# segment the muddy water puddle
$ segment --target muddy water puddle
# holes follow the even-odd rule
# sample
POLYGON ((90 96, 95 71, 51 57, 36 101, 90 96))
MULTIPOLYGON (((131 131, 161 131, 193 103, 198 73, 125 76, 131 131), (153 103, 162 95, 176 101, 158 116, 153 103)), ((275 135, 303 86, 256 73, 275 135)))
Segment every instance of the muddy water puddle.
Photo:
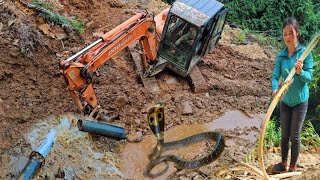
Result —
MULTIPOLYGON (((178 140, 199 133, 209 131, 217 131, 221 130, 236 136, 238 133, 238 138, 241 138, 245 140, 249 143, 255 143, 262 120, 263 114, 254 115, 251 119, 239 111, 229 111, 219 118, 207 124, 181 125, 175 127, 165 132, 164 138, 165 142, 178 140), (238 131, 246 131, 241 133, 238 131)), ((122 154, 121 161, 123 165, 123 172, 125 177, 129 179, 146 179, 143 175, 143 171, 149 161, 148 158, 148 154, 151 153, 156 144, 156 138, 152 135, 144 136, 144 139, 138 143, 125 143, 122 148, 122 154)), ((202 141, 186 146, 177 148, 177 149, 165 151, 162 155, 173 154, 184 158, 190 160, 206 155, 212 148, 215 142, 202 141)), ((176 171, 173 163, 169 163, 169 170, 162 176, 156 179, 167 179, 170 175, 176 171)), ((152 172, 156 174, 157 170, 164 168, 162 167, 155 167, 152 172)))

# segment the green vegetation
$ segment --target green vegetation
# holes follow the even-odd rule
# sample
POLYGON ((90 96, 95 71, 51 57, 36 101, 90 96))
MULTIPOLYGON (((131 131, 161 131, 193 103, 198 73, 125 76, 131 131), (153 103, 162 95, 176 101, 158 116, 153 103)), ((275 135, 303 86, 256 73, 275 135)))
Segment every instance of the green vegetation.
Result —
MULTIPOLYGON (((302 148, 303 150, 307 150, 311 147, 315 147, 319 148, 320 146, 320 137, 316 132, 314 127, 311 122, 312 121, 307 120, 304 125, 303 129, 301 133, 301 142, 302 148)), ((281 144, 281 129, 277 124, 275 118, 269 122, 266 130, 264 144, 264 149, 269 149, 273 147, 279 147, 281 144)))
POLYGON ((63 28, 64 27, 72 29, 75 29, 80 32, 84 31, 84 25, 83 21, 75 19, 71 19, 61 15, 58 13, 56 11, 53 5, 47 1, 43 0, 33 0, 31 4, 27 5, 31 8, 35 9, 40 12, 39 16, 43 17, 43 18, 52 22, 56 24, 60 24, 63 28))
POLYGON ((248 163, 256 161, 256 160, 258 156, 257 154, 257 150, 255 148, 254 150, 250 152, 244 157, 243 161, 246 163, 248 163))
POLYGON ((243 30, 241 30, 235 34, 236 38, 235 36, 235 44, 239 45, 244 44, 247 38, 246 35, 247 37, 247 32, 243 30))
POLYGON ((319 44, 318 47, 313 51, 314 63, 313 75, 313 79, 309 85, 310 90, 310 94, 308 112, 307 117, 310 119, 315 127, 315 128, 319 135, 320 133, 320 87, 320 46, 319 44))
POLYGON ((272 36, 281 38, 282 32, 282 24, 285 19, 290 16, 296 18, 299 22, 301 26, 301 31, 306 43, 309 41, 312 35, 320 29, 320 22, 318 21, 320 18, 320 4, 318 0, 293 0, 289 1, 269 0, 258 0, 254 1, 250 0, 219 0, 227 6, 229 10, 228 23, 234 25, 241 26, 242 29, 248 29, 250 30, 264 32, 264 34, 272 36))
POLYGON ((304 128, 301 134, 301 139, 302 149, 306 149, 305 150, 309 149, 309 147, 320 147, 320 137, 316 132, 311 122, 312 121, 306 121, 304 128))
POLYGON ((273 147, 279 147, 281 143, 281 131, 280 127, 276 126, 276 119, 271 119, 268 124, 266 130, 264 142, 264 149, 269 149, 273 147))

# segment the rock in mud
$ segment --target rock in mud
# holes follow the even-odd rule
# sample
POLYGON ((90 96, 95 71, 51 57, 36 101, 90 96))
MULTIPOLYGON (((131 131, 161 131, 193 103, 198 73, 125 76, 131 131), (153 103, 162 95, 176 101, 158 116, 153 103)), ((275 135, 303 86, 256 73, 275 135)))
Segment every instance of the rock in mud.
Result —
POLYGON ((199 168, 199 171, 203 174, 207 175, 208 177, 212 172, 212 168, 211 170, 210 166, 203 166, 199 168))
POLYGON ((183 104, 183 110, 182 115, 188 115, 193 114, 193 110, 191 105, 189 101, 185 101, 183 104))
POLYGON ((86 27, 90 27, 95 28, 97 27, 97 23, 94 22, 96 21, 90 21, 86 23, 86 27))
POLYGON ((204 108, 203 104, 199 101, 196 101, 196 107, 200 109, 203 109, 204 108))
POLYGON ((143 136, 141 131, 139 131, 128 135, 127 138, 128 141, 131 142, 137 142, 141 141, 141 140, 143 136))
POLYGON ((22 156, 18 156, 18 157, 13 156, 11 157, 10 157, 12 164, 10 166, 11 171, 13 174, 17 174, 22 171, 22 170, 29 160, 27 157, 22 156))
POLYGON ((93 35, 93 37, 98 38, 102 37, 104 34, 103 32, 94 32, 93 35))

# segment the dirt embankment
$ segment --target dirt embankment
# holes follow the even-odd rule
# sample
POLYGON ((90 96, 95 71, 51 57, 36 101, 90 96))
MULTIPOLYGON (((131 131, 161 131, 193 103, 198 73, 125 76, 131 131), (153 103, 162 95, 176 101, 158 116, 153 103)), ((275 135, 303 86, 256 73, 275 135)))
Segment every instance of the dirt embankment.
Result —
POLYGON ((59 75, 57 58, 55 55, 54 50, 50 41, 38 31, 35 23, 30 18, 27 14, 19 10, 19 4, 8 2, 4 2, 0 8, 0 17, 1 21, 0 36, 0 54, 1 58, 0 63, 0 125, 1 138, 0 149, 6 149, 13 145, 16 139, 21 137, 21 133, 28 129, 31 124, 36 122, 47 116, 60 114, 66 111, 75 110, 69 102, 71 99, 65 95, 65 85, 59 75))

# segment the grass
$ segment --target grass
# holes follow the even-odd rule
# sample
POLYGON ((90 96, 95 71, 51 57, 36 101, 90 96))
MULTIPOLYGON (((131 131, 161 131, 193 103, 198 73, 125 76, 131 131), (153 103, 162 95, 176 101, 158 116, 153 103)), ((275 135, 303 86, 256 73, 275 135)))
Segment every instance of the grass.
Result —
POLYGON ((62 26, 67 28, 74 29, 80 32, 83 32, 85 28, 84 23, 82 20, 68 18, 59 14, 55 9, 53 5, 47 1, 43 0, 33 0, 31 4, 28 5, 29 8, 31 8, 35 9, 40 12, 39 15, 40 16, 47 20, 48 20, 54 23, 54 24, 58 24, 62 26))
POLYGON ((276 127, 276 121, 275 119, 271 119, 268 124, 266 129, 264 143, 264 149, 269 149, 273 147, 277 147, 280 146, 281 142, 281 131, 280 127, 276 127))
POLYGON ((248 163, 256 161, 257 157, 258 157, 256 149, 255 149, 249 153, 245 156, 243 161, 246 163, 248 163))
MULTIPOLYGON (((320 138, 310 120, 306 120, 303 129, 301 133, 301 146, 302 150, 307 150, 311 148, 319 148, 320 146, 320 138)), ((281 128, 276 126, 276 121, 277 120, 273 119, 269 121, 269 122, 266 130, 264 142, 264 149, 266 150, 270 149, 274 147, 279 147, 281 144, 281 128)))
POLYGON ((319 148, 320 146, 320 137, 317 133, 314 127, 311 122, 309 120, 305 122, 304 128, 301 134, 301 141, 302 149, 307 150, 311 147, 314 147, 319 148))

